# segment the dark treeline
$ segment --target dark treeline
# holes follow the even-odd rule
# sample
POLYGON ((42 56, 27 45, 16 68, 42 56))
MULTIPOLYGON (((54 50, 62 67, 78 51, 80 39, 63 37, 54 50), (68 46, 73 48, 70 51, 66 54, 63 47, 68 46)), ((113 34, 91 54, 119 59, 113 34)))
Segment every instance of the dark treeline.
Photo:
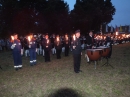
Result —
POLYGON ((0 3, 0 32, 1 36, 5 36, 9 35, 13 33, 17 33, 23 35, 31 33, 45 33, 54 34, 52 33, 59 34, 63 34, 72 32, 77 29, 80 29, 82 34, 86 33, 90 30, 94 30, 95 32, 100 31, 100 27, 101 25, 110 23, 113 18, 114 13, 115 15, 115 9, 111 2, 111 0, 76 0, 76 2, 74 6, 74 9, 70 11, 69 9, 69 5, 63 0, 1 0, 0 3))

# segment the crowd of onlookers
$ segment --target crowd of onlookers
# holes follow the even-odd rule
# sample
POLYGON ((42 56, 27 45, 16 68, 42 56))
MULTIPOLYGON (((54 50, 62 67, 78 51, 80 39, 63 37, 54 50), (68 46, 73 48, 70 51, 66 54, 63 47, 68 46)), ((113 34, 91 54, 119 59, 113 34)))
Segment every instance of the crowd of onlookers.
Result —
POLYGON ((3 51, 7 50, 5 51, 10 50, 10 40, 9 39, 1 38, 0 39, 0 51, 3 51))

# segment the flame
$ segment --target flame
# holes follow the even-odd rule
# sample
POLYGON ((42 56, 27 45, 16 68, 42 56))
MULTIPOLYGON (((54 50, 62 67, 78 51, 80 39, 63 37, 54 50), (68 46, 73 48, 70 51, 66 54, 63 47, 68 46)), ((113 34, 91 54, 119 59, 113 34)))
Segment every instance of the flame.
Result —
POLYGON ((28 35, 28 41, 32 40, 31 39, 30 35, 29 37, 28 35))
POLYGON ((59 41, 59 37, 57 37, 57 41, 59 41))
POLYGON ((11 39, 14 40, 14 36, 11 36, 11 39))
POLYGON ((49 42, 49 38, 47 41, 47 45, 49 42))
POLYGON ((68 40, 68 37, 66 37, 66 40, 68 40))
POLYGON ((75 35, 74 34, 73 36, 74 42, 76 39, 75 35))
POLYGON ((118 32, 116 32, 116 35, 118 35, 118 32))

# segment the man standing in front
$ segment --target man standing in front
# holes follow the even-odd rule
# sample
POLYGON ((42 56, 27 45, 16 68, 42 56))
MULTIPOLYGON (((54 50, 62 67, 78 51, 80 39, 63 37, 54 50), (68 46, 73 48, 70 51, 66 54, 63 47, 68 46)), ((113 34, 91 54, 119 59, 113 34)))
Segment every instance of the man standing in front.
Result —
POLYGON ((72 51, 73 55, 74 63, 74 72, 77 73, 81 72, 80 68, 81 58, 82 51, 80 37, 79 39, 80 35, 80 30, 76 30, 75 32, 75 36, 74 34, 71 44, 72 51))
POLYGON ((15 70, 17 71, 17 70, 22 68, 22 56, 21 55, 23 54, 22 49, 21 43, 19 39, 18 40, 18 36, 15 32, 15 35, 14 33, 12 37, 11 35, 12 40, 11 38, 11 42, 10 46, 12 50, 13 53, 14 65, 15 70))

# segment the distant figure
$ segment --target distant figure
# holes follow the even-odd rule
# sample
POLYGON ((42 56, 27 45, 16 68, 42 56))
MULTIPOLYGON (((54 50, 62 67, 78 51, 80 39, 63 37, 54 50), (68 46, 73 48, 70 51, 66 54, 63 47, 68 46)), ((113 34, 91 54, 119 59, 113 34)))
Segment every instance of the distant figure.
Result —
POLYGON ((23 43, 24 45, 25 57, 29 56, 29 49, 28 44, 27 35, 24 39, 23 43))
POLYGON ((94 48, 94 41, 93 32, 91 31, 90 30, 89 34, 86 39, 88 40, 86 40, 87 42, 87 49, 91 49, 94 48))
POLYGON ((45 63, 46 62, 50 62, 50 56, 51 46, 51 42, 47 33, 45 36, 45 38, 43 42, 42 41, 43 45, 42 43, 44 50, 45 63))
POLYGON ((74 34, 71 44, 72 51, 73 55, 74 63, 74 71, 75 73, 79 73, 81 70, 80 69, 81 57, 82 51, 80 37, 79 39, 80 35, 80 30, 76 30, 75 32, 75 36, 74 34))
POLYGON ((51 39, 52 52, 53 55, 56 54, 55 43, 54 43, 56 38, 54 33, 50 39, 51 39))
POLYGON ((22 68, 22 56, 21 55, 23 54, 22 50, 22 46, 20 40, 16 39, 18 38, 18 35, 16 33, 11 36, 12 40, 11 38, 11 42, 10 46, 13 52, 13 53, 14 67, 16 71, 22 68))
POLYGON ((37 46, 35 37, 32 35, 30 35, 30 39, 28 39, 29 50, 30 60, 30 66, 36 65, 36 60, 37 62, 36 58, 37 46))
POLYGON ((61 59, 62 46, 61 40, 59 35, 58 34, 55 40, 55 44, 56 52, 57 59, 61 59))
MULTIPOLYGON (((94 48, 94 41, 93 32, 91 31, 90 30, 89 34, 86 39, 88 40, 86 40, 87 44, 86 49, 90 49, 94 48)), ((87 57, 87 62, 89 63, 90 62, 89 58, 87 54, 85 54, 85 57, 87 57)))
POLYGON ((68 56, 69 54, 69 52, 70 40, 67 34, 65 34, 64 44, 65 48, 65 56, 68 56))
POLYGON ((108 58, 110 58, 112 53, 112 44, 111 33, 108 33, 105 40, 105 46, 110 47, 110 51, 108 55, 108 58))

